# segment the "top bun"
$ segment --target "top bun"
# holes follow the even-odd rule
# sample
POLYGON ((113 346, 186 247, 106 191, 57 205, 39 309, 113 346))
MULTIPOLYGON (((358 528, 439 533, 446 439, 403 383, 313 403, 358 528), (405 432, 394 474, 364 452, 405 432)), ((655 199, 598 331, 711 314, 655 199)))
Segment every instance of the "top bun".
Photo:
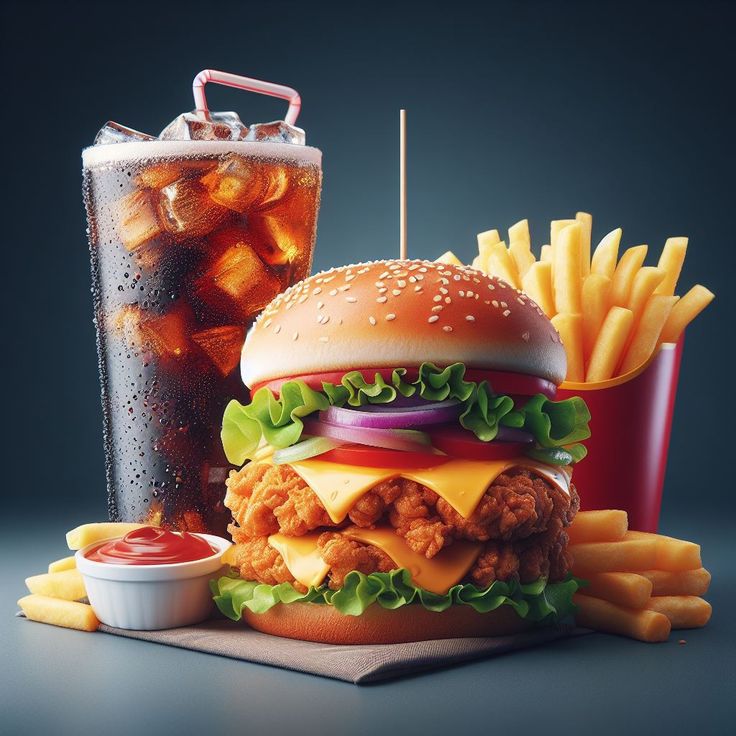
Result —
POLYGON ((278 296, 264 309, 249 332, 242 352, 241 375, 248 388, 275 379, 314 373, 370 368, 413 368, 427 361, 443 366, 462 361, 468 368, 508 371, 540 377, 559 385, 566 375, 566 354, 557 331, 533 300, 504 282, 471 268, 420 260, 386 260, 333 268, 297 283, 278 296))

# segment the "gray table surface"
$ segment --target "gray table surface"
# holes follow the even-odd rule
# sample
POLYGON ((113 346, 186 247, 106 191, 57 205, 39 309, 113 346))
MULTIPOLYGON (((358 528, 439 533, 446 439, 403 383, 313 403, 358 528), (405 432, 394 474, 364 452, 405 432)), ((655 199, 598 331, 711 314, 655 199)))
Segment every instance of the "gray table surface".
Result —
POLYGON ((482 733, 510 729, 519 736, 541 728, 546 733, 672 733, 732 733, 736 720, 735 573, 733 567, 733 523, 728 519, 677 515, 665 516, 661 530, 701 542, 703 559, 715 578, 709 596, 715 614, 707 629, 675 633, 667 644, 649 645, 598 634, 382 684, 361 687, 317 677, 106 635, 69 631, 14 618, 17 598, 24 594, 23 577, 43 571, 48 561, 64 554, 63 533, 76 519, 3 519, 0 523, 0 733, 18 736, 25 734, 190 734, 380 734, 398 730, 404 733, 448 733, 454 730, 482 733))

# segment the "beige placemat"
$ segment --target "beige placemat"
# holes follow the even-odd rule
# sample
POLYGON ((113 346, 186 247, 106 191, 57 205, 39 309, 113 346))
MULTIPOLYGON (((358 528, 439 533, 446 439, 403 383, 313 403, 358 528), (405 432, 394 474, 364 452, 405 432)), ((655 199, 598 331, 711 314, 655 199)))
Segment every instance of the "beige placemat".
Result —
POLYGON ((308 673, 359 684, 363 684, 493 656, 538 645, 565 637, 583 635, 587 630, 570 628, 542 629, 506 637, 450 639, 387 645, 338 646, 293 640, 264 634, 250 629, 245 625, 217 619, 199 625, 153 632, 123 630, 102 625, 101 630, 111 634, 308 673))

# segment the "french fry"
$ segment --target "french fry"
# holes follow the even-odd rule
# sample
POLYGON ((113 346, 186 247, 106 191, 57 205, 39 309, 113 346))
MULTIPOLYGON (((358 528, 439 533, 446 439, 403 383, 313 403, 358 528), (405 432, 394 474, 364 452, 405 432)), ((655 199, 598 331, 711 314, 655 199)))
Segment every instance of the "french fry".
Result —
POLYGON ((564 219, 560 220, 553 220, 550 224, 550 244, 553 250, 556 248, 557 238, 562 231, 569 226, 576 224, 576 220, 572 219, 564 219))
POLYGON ((578 512, 567 531, 570 544, 574 544, 586 542, 612 542, 622 540, 628 529, 628 517, 626 511, 620 510, 592 510, 578 512))
POLYGON ((528 219, 523 219, 508 228, 508 243, 521 242, 525 243, 529 250, 531 247, 531 242, 528 223, 528 219))
POLYGON ((588 574, 603 572, 629 572, 656 568, 658 545, 656 539, 644 538, 637 539, 629 538, 627 533, 623 540, 612 542, 593 542, 570 545, 568 548, 573 557, 573 569, 576 575, 584 577, 588 574))
POLYGON ((146 525, 138 523, 116 522, 101 522, 95 523, 82 524, 66 533, 66 541, 70 550, 77 550, 95 542, 115 537, 121 537, 129 532, 146 525))
POLYGON ((477 239, 479 251, 479 254, 486 257, 489 255, 491 247, 501 241, 498 231, 499 230, 494 229, 482 232, 477 235, 477 239))
POLYGON ((514 262, 520 279, 523 279, 531 266, 536 260, 527 242, 518 240, 510 242, 509 249, 509 254, 514 262))
POLYGON ((708 602, 699 597, 682 595, 684 596, 654 596, 647 602, 646 609, 665 615, 670 622, 672 629, 700 628, 706 625, 711 618, 712 608, 708 602))
POLYGON ((100 624, 91 607, 87 604, 32 594, 24 597, 17 601, 18 605, 29 620, 85 631, 95 631, 100 624))
POLYGON ((605 572, 590 575, 586 578, 588 585, 580 589, 580 593, 602 599, 618 605, 636 609, 642 609, 647 605, 652 592, 652 582, 645 577, 635 573, 625 572, 605 572))
POLYGON ((582 328, 583 322, 581 314, 558 313, 551 318, 551 322, 560 335, 567 357, 567 368, 566 381, 581 382, 585 380, 585 373, 583 357, 582 328))
POLYGON ((658 596, 685 595, 701 596, 707 593, 711 579, 711 574, 704 568, 680 571, 652 570, 642 571, 638 573, 651 581, 653 586, 652 595, 658 596))
POLYGON ((49 573, 54 573, 76 568, 75 556, 68 556, 49 563, 48 570, 49 573))
POLYGON ((576 623, 581 626, 608 633, 618 634, 646 642, 657 642, 666 641, 671 631, 670 620, 663 614, 645 609, 638 610, 617 605, 610 602, 591 596, 582 595, 578 593, 572 598, 577 607, 575 615, 576 623))
POLYGON ((676 285, 680 275, 686 254, 688 242, 688 238, 684 237, 674 237, 667 240, 660 256, 658 267, 664 271, 666 275, 662 282, 657 287, 655 293, 671 296, 675 294, 676 285))
POLYGON ((589 273, 583 283, 581 297, 583 320, 583 349, 585 361, 589 361, 595 342, 608 310, 608 297, 611 281, 608 277, 598 273, 589 273))
POLYGON ((612 377, 619 362, 632 328, 633 320, 633 315, 630 310, 619 307, 612 307, 608 312, 604 320, 592 351, 586 374, 586 381, 590 382, 607 380, 612 377))
POLYGON ((581 271, 580 267, 581 251, 581 226, 576 223, 565 228, 558 233, 556 244, 553 248, 553 279, 555 306, 557 313, 581 314, 581 271))
POLYGON ((635 328, 629 345, 622 361, 620 373, 624 374, 642 365, 653 353, 660 341, 660 336, 668 317, 678 297, 655 294, 651 296, 645 306, 638 324, 635 328))
POLYGON ((471 263, 472 268, 483 272, 487 272, 487 259, 479 254, 478 256, 474 257, 471 263))
POLYGON ((67 600, 76 600, 87 597, 86 591, 81 573, 76 569, 69 569, 60 572, 46 573, 26 578, 25 583, 30 593, 67 600))
POLYGON ((551 317, 555 314, 554 301, 552 293, 551 278, 551 263, 547 261, 538 261, 531 266, 525 275, 522 280, 522 287, 524 292, 537 304, 547 317, 551 317))
POLYGON ((655 267, 641 267, 635 276, 632 285, 627 306, 632 312, 634 316, 634 323, 637 323, 647 302, 652 295, 659 284, 663 281, 665 274, 663 269, 655 267))
POLYGON ((581 273, 584 278, 590 273, 591 246, 592 228, 592 215, 584 212, 577 212, 575 220, 581 225, 581 273))
POLYGON ((553 253, 551 245, 546 244, 541 246, 540 253, 540 262, 548 262, 552 264, 553 257, 553 253))
POLYGON ((644 245, 629 248, 625 251, 617 265, 613 275, 610 296, 610 305, 615 306, 626 307, 628 303, 633 281, 638 271, 641 267, 646 257, 648 246, 644 245))
POLYGON ((677 342, 687 325, 713 300, 715 295, 702 285, 696 285, 689 290, 673 307, 662 331, 661 342, 677 342))
POLYGON ((502 241, 491 246, 487 264, 487 273, 493 276, 500 278, 513 287, 519 289, 521 285, 516 267, 507 250, 505 245, 502 241))
POLYGON ((459 266, 465 265, 462 262, 452 251, 448 250, 436 259, 435 258, 435 262, 444 263, 459 266))
MULTIPOLYGON (((656 563, 648 567, 639 569, 647 569, 651 568, 676 572, 677 571, 695 570, 702 567, 701 552, 700 545, 692 542, 663 535, 637 531, 628 531, 625 537, 625 541, 638 542, 654 541, 656 545, 656 563)), ((633 570, 638 568, 628 568, 633 570)))
POLYGON ((622 232, 621 228, 617 228, 609 233, 600 241, 593 254, 591 261, 591 272, 603 275, 611 279, 615 272, 622 232))

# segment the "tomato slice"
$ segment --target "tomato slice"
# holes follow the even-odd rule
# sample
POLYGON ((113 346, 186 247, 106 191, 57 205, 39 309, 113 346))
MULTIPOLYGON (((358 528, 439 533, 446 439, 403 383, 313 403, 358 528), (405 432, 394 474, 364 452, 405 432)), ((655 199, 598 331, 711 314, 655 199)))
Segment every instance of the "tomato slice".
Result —
MULTIPOLYGON (((473 369, 468 369, 465 376, 467 380, 479 383, 484 380, 488 381, 495 393, 520 397, 529 397, 541 392, 549 398, 554 398, 558 389, 553 382, 536 376, 510 372, 473 369)), ((301 380, 315 390, 321 390, 323 382, 338 384, 348 370, 289 376, 258 384, 251 389, 253 393, 263 387, 269 388, 274 394, 279 395, 281 384, 290 380, 301 380)), ((355 368, 361 371, 366 381, 372 381, 377 372, 387 381, 390 380, 393 369, 389 368, 355 368)), ((417 368, 407 368, 406 380, 415 380, 417 375, 417 368)))
POLYGON ((424 469, 439 466, 450 460, 447 456, 424 453, 407 452, 356 445, 346 445, 323 453, 314 459, 322 460, 349 465, 384 468, 424 469))
POLYGON ((486 442, 477 439, 471 432, 450 428, 448 429, 439 429, 430 433, 431 440, 434 447, 453 457, 472 460, 511 460, 522 455, 527 446, 525 443, 496 441, 486 442))

